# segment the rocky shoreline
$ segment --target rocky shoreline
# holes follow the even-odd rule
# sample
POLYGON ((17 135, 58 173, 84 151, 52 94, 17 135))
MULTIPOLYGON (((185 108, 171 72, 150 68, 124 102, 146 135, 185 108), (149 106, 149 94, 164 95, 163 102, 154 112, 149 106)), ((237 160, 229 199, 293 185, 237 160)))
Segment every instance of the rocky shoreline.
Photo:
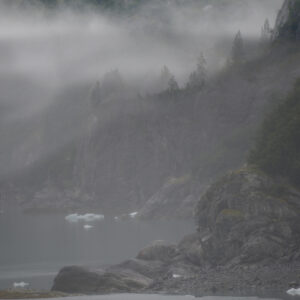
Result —
POLYGON ((187 236, 176 245, 161 241, 156 241, 139 252, 136 258, 130 259, 118 265, 93 270, 89 270, 75 266, 63 268, 55 278, 52 290, 70 293, 93 294, 126 293, 156 293, 206 295, 265 295, 269 296, 284 293, 290 288, 300 286, 300 192, 293 187, 276 180, 258 170, 247 167, 228 174, 212 185, 201 199, 196 210, 197 232, 187 236))
POLYGON ((48 291, 38 291, 30 289, 8 289, 6 290, 0 290, 0 299, 30 299, 57 298, 61 298, 71 296, 68 294, 60 292, 48 291))
POLYGON ((208 295, 229 296, 247 296, 270 297, 278 297, 278 295, 286 296, 286 291, 291 288, 299 286, 300 263, 295 264, 277 264, 270 266, 238 266, 231 268, 223 267, 219 267, 206 270, 199 270, 199 273, 193 277, 177 280, 173 278, 158 280, 151 286, 150 291, 156 291, 162 293, 189 294, 199 297, 208 295))
POLYGON ((175 249, 173 245, 166 246, 161 240, 142 250, 147 252, 146 256, 141 256, 141 252, 136 258, 126 261, 119 265, 113 266, 100 270, 88 270, 84 268, 75 266, 63 268, 55 279, 53 290, 60 290, 68 293, 97 294, 124 293, 142 293, 149 294, 153 293, 166 294, 193 295, 198 297, 211 295, 234 296, 250 296, 273 297, 280 295, 285 295, 287 290, 300 285, 300 261, 296 262, 288 262, 280 261, 271 263, 267 261, 261 264, 251 265, 220 266, 203 268, 195 265, 179 257, 172 261, 167 261, 168 254, 175 249), (152 256, 151 260, 146 260, 143 258, 152 256))

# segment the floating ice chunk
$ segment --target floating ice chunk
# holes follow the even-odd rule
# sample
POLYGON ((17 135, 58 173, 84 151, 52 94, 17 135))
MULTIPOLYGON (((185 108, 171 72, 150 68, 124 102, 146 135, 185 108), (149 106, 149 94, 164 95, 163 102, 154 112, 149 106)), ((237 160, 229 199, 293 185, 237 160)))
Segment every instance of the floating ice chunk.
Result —
POLYGON ((23 288, 29 285, 29 283, 23 282, 14 282, 13 284, 14 288, 23 288))
POLYGON ((133 212, 128 215, 132 218, 135 218, 138 214, 138 212, 133 212))
POLYGON ((71 214, 66 216, 65 219, 67 221, 72 223, 76 223, 79 221, 92 222, 96 221, 100 221, 104 219, 104 215, 99 214, 95 214, 89 213, 87 214, 82 215, 76 214, 71 214))
POLYGON ((119 221, 121 219, 117 216, 115 216, 114 219, 115 221, 119 221))
POLYGON ((206 5, 203 9, 204 12, 207 12, 211 10, 212 8, 213 10, 213 6, 211 5, 206 5))
POLYGON ((93 228, 95 226, 92 226, 87 224, 83 226, 85 230, 89 230, 93 228))
POLYGON ((288 290, 287 293, 288 294, 294 296, 298 296, 296 295, 300 296, 300 288, 296 289, 294 288, 292 288, 288 290))
POLYGON ((173 274, 172 277, 175 278, 181 278, 182 276, 178 274, 173 274))

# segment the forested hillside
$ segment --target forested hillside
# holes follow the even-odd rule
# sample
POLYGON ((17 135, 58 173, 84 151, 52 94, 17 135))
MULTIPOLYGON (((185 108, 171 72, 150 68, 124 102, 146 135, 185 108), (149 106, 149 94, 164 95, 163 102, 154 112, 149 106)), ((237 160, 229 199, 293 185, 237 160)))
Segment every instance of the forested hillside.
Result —
MULTIPOLYGON (((38 93, 46 104, 41 111, 31 116, 30 103, 20 102, 31 117, 24 116, 16 122, 2 121, 13 134, 14 138, 7 138, 9 132, 3 129, 3 135, 8 141, 1 152, 3 186, 10 191, 18 190, 19 200, 25 209, 61 209, 70 210, 88 207, 107 213, 118 214, 141 210, 146 217, 152 217, 160 211, 157 207, 164 200, 165 207, 162 214, 190 216, 200 196, 212 180, 226 171, 240 166, 246 161, 247 153, 253 144, 256 131, 265 113, 285 96, 300 73, 298 47, 293 44, 278 44, 271 40, 271 25, 266 21, 260 37, 258 33, 254 39, 238 28, 230 29, 234 34, 226 35, 214 45, 204 45, 213 51, 202 51, 200 41, 187 47, 193 51, 186 53, 186 48, 182 49, 190 66, 182 75, 179 71, 185 63, 179 64, 174 71, 161 64, 161 74, 133 76, 131 72, 152 66, 145 57, 141 57, 139 48, 130 46, 140 62, 124 69, 107 71, 98 61, 110 51, 98 53, 98 34, 91 25, 93 52, 85 50, 83 64, 77 56, 69 60, 74 49, 80 49, 79 44, 84 48, 87 40, 78 38, 72 30, 70 38, 73 43, 68 52, 60 46, 64 41, 59 37, 51 38, 48 46, 54 49, 60 59, 58 65, 67 60, 67 71, 58 69, 53 74, 61 90, 48 94, 48 85, 53 80, 47 72, 45 81, 39 86, 38 93), (92 71, 92 76, 79 78, 92 71), (102 72, 103 76, 96 77, 97 72, 102 72)), ((205 24, 210 24, 212 32, 217 34, 223 21, 228 19, 234 9, 240 13, 234 16, 237 23, 246 13, 252 12, 257 2, 215 1, 189 2, 183 15, 190 14, 194 17, 198 11, 205 24), (211 16, 219 20, 215 24, 206 23, 211 16)), ((143 10, 142 16, 149 20, 152 13, 160 7, 161 12, 172 11, 172 14, 159 13, 157 24, 142 23, 141 32, 136 29, 130 31, 130 37, 138 35, 153 37, 145 46, 151 47, 158 41, 167 40, 166 60, 178 45, 173 41, 180 39, 182 46, 194 38, 184 39, 168 27, 162 27, 165 22, 174 22, 173 9, 166 10, 167 2, 152 1, 149 10, 143 10)), ((22 97, 30 99, 31 82, 20 77, 19 83, 15 85, 14 94, 6 98, 22 97)), ((3 97, 3 111, 10 112, 12 102, 8 105, 3 97)), ((112 34, 116 34, 116 27, 102 27, 104 34, 109 29, 112 34)), ((116 46, 111 52, 115 52, 114 62, 121 54, 116 46)), ((176 1, 176 9, 185 8, 183 1, 176 1)), ((184 55, 174 57, 172 62, 176 65, 184 55)), ((277 21, 275 31, 284 23, 277 21)), ((21 1, 12 1, 11 4, 26 4, 21 1)), ((69 4, 64 0, 56 8, 69 4)), ((118 1, 123 4, 132 4, 132 2, 118 1)), ((16 108, 21 105, 14 99, 16 108)), ((3 90, 8 85, 3 80, 3 90)), ((190 36, 183 31, 183 36, 190 36)))
POLYGON ((249 158, 249 162, 256 165, 263 170, 270 174, 270 175, 285 178, 297 186, 299 186, 300 181, 300 107, 300 82, 299 78, 293 90, 289 95, 286 101, 279 105, 273 112, 269 113, 266 119, 264 120, 263 125, 259 132, 255 148, 251 153, 249 158))

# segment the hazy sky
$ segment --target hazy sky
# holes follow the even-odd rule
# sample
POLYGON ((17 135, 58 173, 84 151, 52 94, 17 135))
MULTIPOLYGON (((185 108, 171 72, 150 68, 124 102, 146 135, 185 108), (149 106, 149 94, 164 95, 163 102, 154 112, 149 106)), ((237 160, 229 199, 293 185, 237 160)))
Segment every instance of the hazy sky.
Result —
POLYGON ((58 13, 56 17, 47 18, 42 12, 6 14, 1 8, 2 14, 0 21, 0 50, 1 70, 5 73, 16 73, 20 76, 28 77, 40 84, 52 87, 85 80, 94 81, 101 78, 104 73, 112 69, 118 68, 124 75, 140 76, 153 72, 159 74, 161 67, 166 64, 177 76, 179 81, 183 81, 194 66, 198 55, 202 50, 213 68, 220 67, 224 61, 224 57, 215 56, 223 52, 215 46, 220 40, 225 38, 232 39, 237 30, 241 30, 244 36, 253 37, 258 37, 265 18, 269 18, 272 25, 283 0, 229 1, 193 1, 180 1, 185 4, 172 5, 172 1, 163 2, 154 0, 148 2, 140 12, 129 17, 119 18, 92 13, 75 14, 65 11, 58 13))
MULTIPOLYGON (((197 58, 202 50, 207 60, 209 70, 214 71, 222 68, 229 53, 232 41, 237 31, 241 30, 245 39, 257 39, 265 19, 268 17, 272 26, 283 0, 243 0, 163 1, 153 0, 146 3, 138 12, 127 15, 117 15, 100 13, 90 10, 80 13, 64 9, 59 10, 55 15, 36 8, 9 11, 2 5, 0 12, 0 106, 7 108, 1 120, 2 124, 12 124, 21 120, 30 119, 44 110, 66 90, 86 85, 91 86, 107 72, 118 68, 126 83, 139 89, 142 93, 153 92, 163 66, 167 65, 182 87, 185 83, 189 74, 195 67, 197 58)), ((37 139, 33 132, 31 137, 19 141, 19 147, 15 147, 16 155, 23 162, 22 155, 19 155, 19 149, 25 149, 24 152, 29 152, 35 147, 28 144, 37 139)))

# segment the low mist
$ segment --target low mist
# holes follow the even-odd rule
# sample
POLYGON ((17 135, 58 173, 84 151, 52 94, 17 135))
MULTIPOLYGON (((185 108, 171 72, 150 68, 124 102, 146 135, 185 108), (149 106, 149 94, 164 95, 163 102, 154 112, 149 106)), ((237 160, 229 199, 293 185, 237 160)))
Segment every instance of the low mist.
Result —
MULTIPOLYGON (((20 6, 20 1, 3 2, 1 6, 0 29, 0 82, 1 90, 0 103, 3 113, 1 122, 5 138, 3 142, 6 146, 1 156, 5 166, 11 160, 13 166, 3 168, 2 172, 6 173, 23 167, 29 156, 34 157, 41 151, 37 145, 39 141, 37 129, 45 119, 45 114, 52 104, 62 101, 66 95, 74 101, 84 101, 88 94, 88 90, 98 81, 102 81, 105 74, 114 70, 118 70, 126 87, 131 90, 132 95, 137 94, 145 95, 160 92, 160 71, 165 64, 175 77, 181 87, 185 85, 189 75, 194 69, 199 56, 202 51, 207 61, 208 70, 211 75, 223 68, 230 52, 233 39, 237 31, 241 30, 245 40, 259 40, 262 25, 267 17, 272 25, 283 0, 258 0, 256 1, 230 1, 150 1, 127 13, 104 11, 87 6, 80 11, 63 5, 53 10, 32 4, 20 6), (35 124, 23 126, 27 122, 35 124)), ((77 114, 66 108, 66 115, 61 111, 58 117, 59 121, 69 119, 69 130, 63 126, 55 129, 57 120, 46 120, 59 137, 55 143, 50 143, 46 156, 81 134, 80 126, 76 127, 77 114)))

